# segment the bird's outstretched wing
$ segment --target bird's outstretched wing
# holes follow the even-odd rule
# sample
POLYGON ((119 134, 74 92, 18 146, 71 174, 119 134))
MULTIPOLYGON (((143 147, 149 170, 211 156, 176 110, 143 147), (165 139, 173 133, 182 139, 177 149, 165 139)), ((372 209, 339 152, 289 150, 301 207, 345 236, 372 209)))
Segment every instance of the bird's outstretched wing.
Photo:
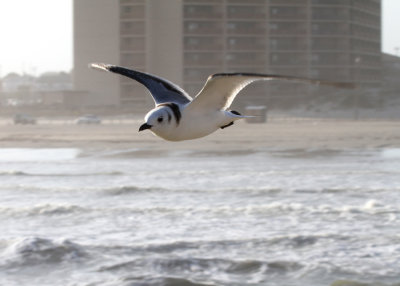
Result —
POLYGON ((232 103, 237 94, 248 85, 253 82, 263 80, 269 81, 270 80, 277 80, 297 82, 304 82, 306 83, 328 85, 340 88, 351 88, 354 86, 350 83, 346 83, 326 81, 289 76, 264 74, 244 73, 218 73, 210 76, 202 89, 192 101, 187 108, 192 111, 202 111, 216 109, 226 110, 232 103))
POLYGON ((181 88, 177 85, 165 79, 149 74, 114 65, 105 64, 101 63, 93 63, 88 66, 92 68, 115 73, 128 77, 137 81, 146 87, 150 92, 154 100, 156 105, 164 103, 171 102, 181 104, 186 104, 191 102, 192 98, 181 88))

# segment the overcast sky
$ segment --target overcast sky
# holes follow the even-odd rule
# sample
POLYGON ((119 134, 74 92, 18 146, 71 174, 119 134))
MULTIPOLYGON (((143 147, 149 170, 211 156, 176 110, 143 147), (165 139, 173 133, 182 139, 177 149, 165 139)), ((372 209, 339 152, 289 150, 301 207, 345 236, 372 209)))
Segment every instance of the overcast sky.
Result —
POLYGON ((20 73, 24 72, 36 74, 51 70, 52 71, 69 71, 72 67, 72 0, 0 0, 0 75, 3 76, 12 71, 20 73))
MULTIPOLYGON (((15 72, 20 73, 24 72, 36 75, 48 71, 70 71, 72 67, 72 0, 0 0, 0 76, 4 76, 10 72, 15 72)), ((396 47, 400 47, 400 0, 382 0, 382 9, 383 13, 382 22, 382 50, 387 53, 396 54, 396 47)), ((400 56, 400 49, 397 54, 400 56)))

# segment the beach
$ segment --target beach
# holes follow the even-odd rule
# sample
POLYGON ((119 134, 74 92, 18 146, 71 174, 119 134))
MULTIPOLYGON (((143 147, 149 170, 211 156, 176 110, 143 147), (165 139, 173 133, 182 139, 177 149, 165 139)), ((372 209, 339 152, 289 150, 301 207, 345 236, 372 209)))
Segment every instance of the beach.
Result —
POLYGON ((233 126, 223 130, 219 130, 209 136, 200 139, 180 142, 167 142, 155 136, 150 131, 138 132, 141 120, 128 123, 109 123, 97 125, 51 124, 26 125, 0 124, 0 148, 21 147, 43 148, 48 147, 74 147, 87 150, 118 149, 136 148, 141 150, 166 152, 179 150, 213 152, 275 150, 300 149, 332 149, 336 150, 393 148, 400 147, 400 121, 365 121, 343 120, 286 120, 276 121, 259 124, 250 124, 244 121, 236 122, 233 126))

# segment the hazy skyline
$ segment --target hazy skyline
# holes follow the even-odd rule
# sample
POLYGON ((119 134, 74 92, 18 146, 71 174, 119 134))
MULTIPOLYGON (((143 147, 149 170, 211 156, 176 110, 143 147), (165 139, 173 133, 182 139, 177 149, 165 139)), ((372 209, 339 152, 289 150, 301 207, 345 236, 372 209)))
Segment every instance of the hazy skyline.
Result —
MULTIPOLYGON (((12 72, 23 73, 27 73, 37 75, 47 71, 68 71, 72 70, 73 46, 72 32, 73 28, 72 0, 0 0, 0 33, 1 37, 0 54, 0 77, 12 72)), ((400 35, 399 31, 400 21, 398 14, 400 10, 400 0, 382 0, 382 52, 400 55, 400 35)))

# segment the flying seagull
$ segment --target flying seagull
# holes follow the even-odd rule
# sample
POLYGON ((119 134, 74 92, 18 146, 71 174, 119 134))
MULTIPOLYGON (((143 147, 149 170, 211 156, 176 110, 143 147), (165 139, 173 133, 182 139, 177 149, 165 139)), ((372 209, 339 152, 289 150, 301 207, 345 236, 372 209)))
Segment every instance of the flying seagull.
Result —
POLYGON ((149 129, 156 135, 168 141, 176 141, 189 140, 204 137, 214 132, 219 129, 223 129, 232 125, 237 120, 249 117, 241 115, 239 112, 229 109, 237 94, 248 85, 253 82, 263 80, 280 80, 301 82, 305 82, 313 84, 322 84, 345 88, 350 87, 348 83, 333 82, 281 75, 248 73, 218 73, 209 76, 201 91, 193 98, 188 95, 184 90, 177 85, 163 78, 150 74, 114 65, 99 63, 91 63, 89 67, 100 70, 116 73, 130 78, 137 81, 146 87, 150 92, 155 103, 155 108, 149 111, 145 117, 145 123, 140 126, 139 131, 149 129))

